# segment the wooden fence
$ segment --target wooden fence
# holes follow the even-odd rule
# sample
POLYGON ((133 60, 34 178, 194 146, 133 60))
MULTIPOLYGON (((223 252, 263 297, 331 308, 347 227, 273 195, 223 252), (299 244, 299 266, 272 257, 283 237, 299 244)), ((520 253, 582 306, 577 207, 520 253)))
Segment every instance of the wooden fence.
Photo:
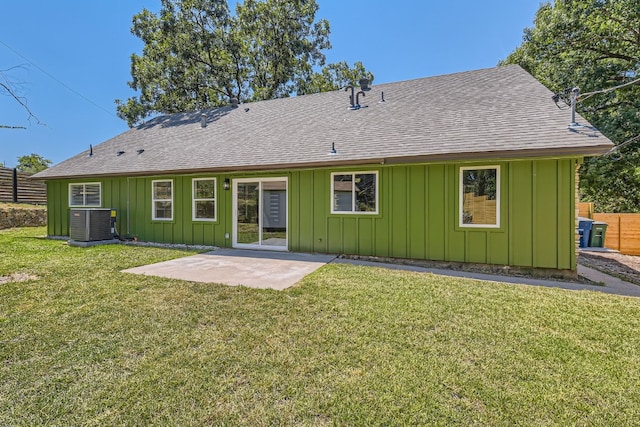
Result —
POLYGON ((592 203, 591 203, 582 202, 578 203, 578 216, 581 217, 593 219, 594 209, 594 204, 592 203))
POLYGON ((578 203, 579 216, 588 218, 607 223, 607 228, 605 238, 605 247, 619 251, 624 254, 631 255, 640 255, 640 214, 636 213, 623 213, 619 214, 611 213, 597 213, 593 212, 593 204, 589 203, 578 203))
MULTIPOLYGON (((38 204, 46 205, 46 184, 42 181, 36 180, 32 180, 28 178, 31 174, 22 172, 17 172, 17 202, 21 203, 38 204)), ((8 168, 0 167, 0 202, 15 202, 14 197, 14 169, 8 168)))

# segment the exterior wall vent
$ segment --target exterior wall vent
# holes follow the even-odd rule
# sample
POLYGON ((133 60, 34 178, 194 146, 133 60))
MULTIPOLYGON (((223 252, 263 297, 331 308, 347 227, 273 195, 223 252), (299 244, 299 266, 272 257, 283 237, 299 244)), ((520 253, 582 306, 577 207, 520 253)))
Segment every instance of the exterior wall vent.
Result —
POLYGON ((70 230, 69 235, 71 240, 82 242, 109 240, 113 239, 113 235, 111 229, 111 209, 71 209, 70 220, 70 230))

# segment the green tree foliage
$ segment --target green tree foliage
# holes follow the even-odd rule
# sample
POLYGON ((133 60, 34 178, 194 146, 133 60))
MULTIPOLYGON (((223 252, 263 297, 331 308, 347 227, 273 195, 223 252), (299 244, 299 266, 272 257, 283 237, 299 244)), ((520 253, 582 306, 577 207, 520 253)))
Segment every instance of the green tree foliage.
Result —
POLYGON ((125 101, 116 100, 118 115, 132 126, 151 115, 180 112, 225 105, 233 98, 243 102, 269 99, 336 89, 348 82, 355 83, 363 75, 373 80, 373 75, 365 70, 361 63, 356 63, 353 69, 345 62, 326 65, 323 51, 330 48, 328 21, 315 19, 318 6, 314 0, 245 0, 236 6, 235 13, 231 13, 227 0, 161 0, 161 11, 156 14, 145 9, 133 18, 132 33, 141 39, 145 45, 141 55, 133 54, 131 58, 132 81, 128 85, 140 94, 125 101))
POLYGON ((52 164, 52 161, 41 156, 37 154, 31 153, 33 154, 18 157, 18 163, 16 169, 21 172, 36 173, 46 169, 52 164))
POLYGON ((615 143, 619 145, 619 149, 611 155, 587 159, 580 170, 580 189, 582 200, 595 202, 598 211, 625 212, 640 212, 640 142, 624 143, 640 134, 640 85, 633 82, 640 77, 640 3, 636 0, 556 0, 555 2, 542 4, 536 15, 533 28, 525 29, 522 44, 503 63, 518 63, 553 91, 557 93, 576 86, 584 93, 595 92, 628 84, 620 88, 578 99, 578 111, 615 143))
POLYGON ((320 72, 314 73, 310 79, 299 82, 296 88, 297 94, 302 94, 315 93, 336 90, 351 85, 356 85, 362 77, 366 78, 371 82, 374 77, 372 73, 366 70, 362 62, 355 62, 352 69, 347 62, 342 62, 329 64, 323 67, 320 72))

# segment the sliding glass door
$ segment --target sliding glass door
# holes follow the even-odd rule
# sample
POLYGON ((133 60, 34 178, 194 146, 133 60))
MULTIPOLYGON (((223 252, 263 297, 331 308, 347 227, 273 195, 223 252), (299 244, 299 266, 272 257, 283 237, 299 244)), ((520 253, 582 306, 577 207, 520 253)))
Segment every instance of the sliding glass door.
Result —
POLYGON ((280 250, 287 250, 287 178, 252 178, 250 179, 233 179, 233 216, 234 220, 233 227, 233 247, 246 248, 280 250))

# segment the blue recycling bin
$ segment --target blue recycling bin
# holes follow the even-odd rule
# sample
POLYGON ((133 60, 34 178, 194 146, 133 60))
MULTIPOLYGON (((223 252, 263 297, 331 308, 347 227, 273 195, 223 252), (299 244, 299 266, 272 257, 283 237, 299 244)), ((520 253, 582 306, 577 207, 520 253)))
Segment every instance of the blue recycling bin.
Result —
POLYGON ((588 218, 578 217, 579 223, 578 227, 579 239, 579 247, 584 248, 588 247, 590 243, 590 236, 594 221, 588 218))

